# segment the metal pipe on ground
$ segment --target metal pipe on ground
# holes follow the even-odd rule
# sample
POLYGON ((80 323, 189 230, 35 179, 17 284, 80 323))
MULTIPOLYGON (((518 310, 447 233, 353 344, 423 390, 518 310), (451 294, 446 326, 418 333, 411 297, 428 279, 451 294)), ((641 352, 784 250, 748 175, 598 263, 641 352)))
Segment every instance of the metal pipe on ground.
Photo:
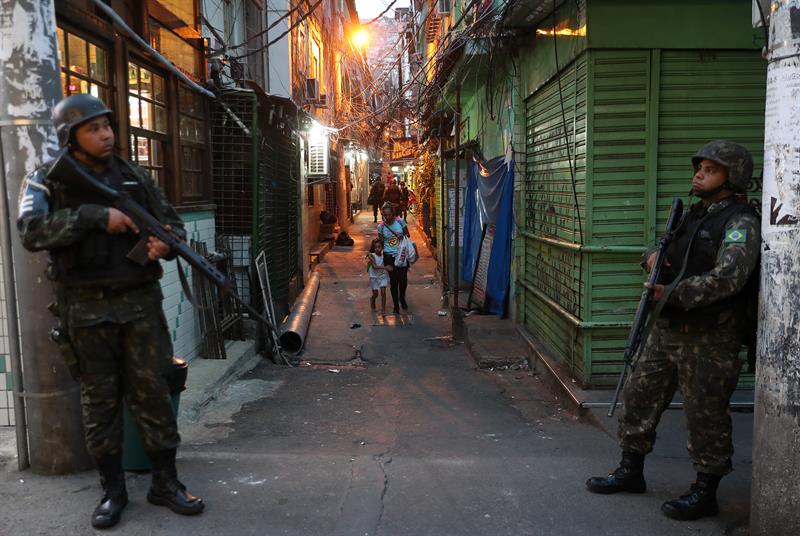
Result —
POLYGON ((281 333, 279 337, 281 348, 288 353, 294 355, 300 352, 304 346, 316 299, 320 284, 319 272, 312 272, 306 285, 303 291, 297 299, 291 312, 286 321, 280 329, 281 333))

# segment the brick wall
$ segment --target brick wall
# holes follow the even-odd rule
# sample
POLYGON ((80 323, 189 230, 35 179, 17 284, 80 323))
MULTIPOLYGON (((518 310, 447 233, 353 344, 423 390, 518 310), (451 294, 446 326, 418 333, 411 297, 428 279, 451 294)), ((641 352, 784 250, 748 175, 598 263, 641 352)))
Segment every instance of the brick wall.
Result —
MULTIPOLYGON (((187 360, 197 358, 201 340, 195 310, 185 296, 180 283, 176 261, 164 263, 164 276, 161 282, 164 295, 163 304, 170 334, 172 338, 175 355, 187 360)), ((3 273, 0 268, 0 426, 14 426, 14 420, 10 359, 8 355, 7 318, 3 273)), ((213 211, 181 214, 186 226, 187 238, 205 242, 210 252, 215 249, 214 238, 215 221, 213 211)), ((192 280, 191 268, 182 262, 191 288, 192 280)))

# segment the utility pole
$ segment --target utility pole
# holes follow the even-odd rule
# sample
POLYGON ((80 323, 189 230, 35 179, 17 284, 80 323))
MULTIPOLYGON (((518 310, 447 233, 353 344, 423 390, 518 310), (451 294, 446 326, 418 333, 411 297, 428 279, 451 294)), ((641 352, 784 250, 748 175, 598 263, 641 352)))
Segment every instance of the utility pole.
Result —
POLYGON ((800 0, 761 1, 764 18, 770 13, 765 125, 762 227, 762 257, 757 379, 755 396, 752 501, 750 535, 795 536, 800 525, 800 415, 800 275, 800 180, 800 112, 797 108, 800 85, 800 66, 797 52, 800 47, 800 30, 795 14, 800 12, 800 0))
POLYGON ((460 277, 459 278, 460 252, 460 183, 461 161, 460 157, 461 145, 460 139, 461 135, 460 122, 461 124, 461 84, 457 82, 456 89, 455 133, 455 167, 454 188, 455 192, 454 201, 454 236, 454 280, 453 313, 455 319, 458 315, 459 309, 460 277))
POLYGON ((47 336, 55 320, 46 307, 54 301, 51 287, 45 276, 46 254, 30 254, 22 247, 16 229, 19 189, 26 175, 57 151, 55 132, 50 119, 52 108, 61 97, 56 24, 53 0, 40 0, 36 2, 0 2, 0 166, 1 184, 5 197, 0 204, 4 207, 1 234, 9 328, 10 350, 20 349, 21 361, 13 359, 15 386, 15 406, 17 410, 25 409, 24 418, 16 423, 18 427, 27 425, 30 465, 34 472, 42 474, 64 474, 88 469, 91 465, 84 441, 78 385, 70 376, 55 345, 47 336))

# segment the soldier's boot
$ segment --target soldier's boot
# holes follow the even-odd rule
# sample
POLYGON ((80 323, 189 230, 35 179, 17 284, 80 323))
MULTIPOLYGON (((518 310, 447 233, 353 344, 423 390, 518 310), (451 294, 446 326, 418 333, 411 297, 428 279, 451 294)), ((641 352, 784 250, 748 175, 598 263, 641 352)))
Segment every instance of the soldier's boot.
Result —
POLYGON ((152 483, 146 499, 152 504, 168 507, 173 512, 184 515, 193 515, 201 513, 204 508, 203 500, 188 492, 183 484, 178 480, 175 462, 176 449, 169 449, 160 451, 148 453, 152 463, 153 469, 152 483))
POLYGON ((604 494, 611 494, 620 492, 639 493, 644 493, 646 490, 646 484, 643 473, 644 455, 630 452, 623 452, 619 467, 607 476, 603 477, 593 477, 587 480, 586 485, 589 490, 595 493, 604 494))
POLYGON ((673 519, 689 521, 711 516, 717 515, 719 511, 716 495, 721 476, 704 473, 698 473, 696 482, 692 484, 689 493, 678 498, 665 502, 662 506, 662 512, 668 517, 673 519))
POLYGON ((104 493, 100 503, 95 509, 92 516, 92 527, 100 529, 114 527, 119 521, 123 510, 128 502, 128 497, 125 482, 125 475, 122 465, 122 452, 104 456, 96 460, 101 478, 101 483, 104 493))

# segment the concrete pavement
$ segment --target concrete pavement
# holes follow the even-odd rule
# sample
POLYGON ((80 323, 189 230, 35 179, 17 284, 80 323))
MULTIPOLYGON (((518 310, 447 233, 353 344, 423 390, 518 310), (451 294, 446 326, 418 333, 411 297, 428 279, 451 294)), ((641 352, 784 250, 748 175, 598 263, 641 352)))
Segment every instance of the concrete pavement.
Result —
MULTIPOLYGON (((132 475, 128 480, 132 502, 115 532, 127 535, 173 534, 178 535, 254 534, 382 536, 417 535, 707 535, 744 534, 748 512, 750 461, 750 414, 735 414, 736 472, 722 482, 720 517, 689 523, 677 523, 659 514, 660 503, 686 490, 693 476, 686 452, 682 412, 669 412, 662 423, 657 450, 647 461, 648 493, 640 496, 595 496, 584 489, 585 478, 611 470, 619 457, 611 425, 572 416, 532 370, 485 371, 476 369, 464 345, 449 340, 451 318, 438 316, 441 289, 432 279, 434 264, 422 246, 423 259, 411 269, 408 314, 384 319, 370 313, 364 258, 367 240, 375 233, 370 214, 349 229, 357 244, 352 248, 333 248, 320 267, 323 277, 302 366, 291 370, 265 362, 230 386, 194 425, 183 428, 184 446, 180 452, 179 469, 190 490, 206 498, 207 512, 196 518, 184 518, 145 503, 148 477, 132 475)), ((0 472, 0 535, 91 534, 87 520, 100 495, 93 473, 51 479, 6 469, 0 472)))

